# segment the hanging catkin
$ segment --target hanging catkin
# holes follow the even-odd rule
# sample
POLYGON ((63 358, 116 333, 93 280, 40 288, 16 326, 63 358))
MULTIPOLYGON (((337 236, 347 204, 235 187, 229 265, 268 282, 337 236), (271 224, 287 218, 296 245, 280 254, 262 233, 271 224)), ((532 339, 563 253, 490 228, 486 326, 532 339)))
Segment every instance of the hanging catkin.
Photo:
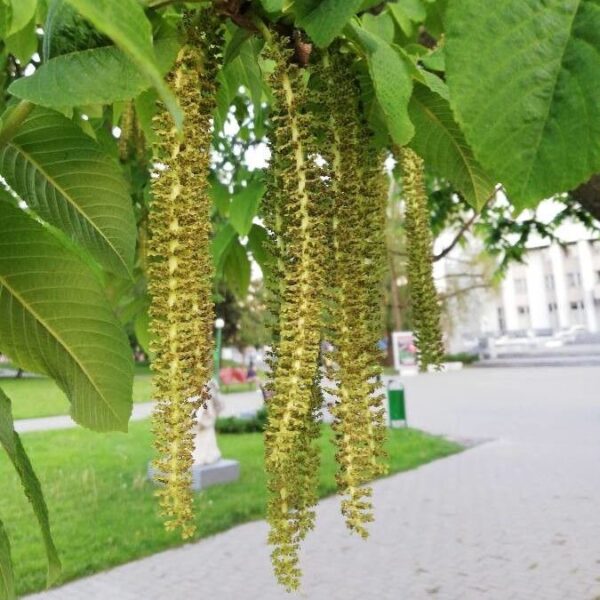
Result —
POLYGON ((439 301, 433 278, 432 257, 432 236, 429 221, 429 215, 424 177, 424 161, 411 149, 406 147, 399 150, 403 181, 405 204, 405 227, 407 239, 408 265, 408 279, 418 361, 420 370, 425 371, 431 366, 440 366, 444 352, 440 321, 440 310, 439 301))
POLYGON ((269 418, 265 438, 269 492, 268 518, 271 528, 268 541, 274 546, 272 557, 277 579, 290 590, 298 587, 300 573, 297 554, 299 543, 313 526, 319 459, 314 443, 319 434, 317 419, 321 400, 318 362, 319 358, 324 277, 326 211, 328 200, 322 171, 315 161, 318 154, 317 140, 314 135, 318 117, 308 111, 307 71, 292 62, 292 51, 287 48, 285 39, 270 35, 264 55, 276 65, 269 79, 274 98, 271 175, 264 206, 266 222, 272 233, 271 247, 276 257, 276 277, 272 279, 271 294, 277 298, 270 305, 275 314, 275 339, 271 360, 270 399, 268 405, 269 418))
POLYGON ((131 141, 135 134, 136 123, 135 122, 135 109, 133 101, 129 101, 124 106, 120 121, 120 127, 121 131, 118 143, 119 159, 124 162, 130 158, 130 149, 131 141))
POLYGON ((179 54, 169 82, 185 114, 183 136, 179 135, 168 113, 164 110, 156 117, 155 126, 158 139, 157 167, 152 184, 153 197, 150 214, 149 269, 149 289, 151 297, 151 320, 154 382, 154 396, 157 401, 153 419, 157 458, 154 465, 157 480, 163 486, 157 491, 168 530, 180 528, 184 539, 194 534, 193 501, 190 488, 193 445, 193 427, 196 411, 206 397, 211 370, 213 309, 212 298, 212 266, 209 247, 211 202, 208 190, 211 138, 211 117, 215 103, 215 80, 220 48, 219 25, 203 15, 200 23, 188 24, 186 30, 187 39, 179 54))
POLYGON ((382 156, 374 147, 360 111, 360 92, 349 58, 334 52, 325 71, 329 119, 329 160, 332 166, 331 190, 333 202, 332 246, 333 254, 329 262, 329 337, 333 347, 328 357, 328 375, 333 385, 330 391, 335 399, 331 407, 337 460, 339 464, 337 479, 339 493, 343 495, 342 512, 349 528, 366 537, 365 524, 372 520, 371 491, 364 483, 382 474, 385 469, 381 462, 385 432, 381 390, 377 381, 380 370, 381 357, 376 345, 382 334, 381 309, 382 267, 385 250, 383 239, 385 212, 385 192, 381 185, 384 180, 382 156))
POLYGON ((138 121, 134 102, 130 101, 124 106, 120 121, 120 126, 121 132, 118 143, 119 158, 123 163, 132 160, 136 160, 142 167, 146 168, 145 151, 145 141, 143 131, 138 121))

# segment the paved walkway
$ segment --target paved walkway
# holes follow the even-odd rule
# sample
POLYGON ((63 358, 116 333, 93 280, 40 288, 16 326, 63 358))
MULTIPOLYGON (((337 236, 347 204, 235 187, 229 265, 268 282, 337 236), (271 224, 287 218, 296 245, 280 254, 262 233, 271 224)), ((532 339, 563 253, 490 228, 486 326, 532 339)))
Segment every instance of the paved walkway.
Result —
MULTIPOLYGON (((220 416, 226 417, 229 416, 237 416, 252 413, 262 406, 263 402, 261 391, 250 391, 241 393, 223 394, 221 397, 224 403, 224 409, 220 416)), ((18 433, 71 428, 78 426, 68 415, 50 417, 27 419, 23 419, 15 421, 15 428, 18 433)), ((151 414, 154 403, 152 402, 134 404, 130 421, 137 421, 147 419, 151 414)))
POLYGON ((217 600, 273 600, 298 598, 316 600, 597 600, 600 596, 600 370, 593 368, 566 367, 558 369, 475 369, 462 372, 419 376, 406 380, 410 425, 463 438, 487 438, 492 440, 457 455, 375 483, 377 518, 367 543, 349 536, 340 521, 337 499, 327 499, 319 504, 317 529, 307 539, 303 554, 304 583, 302 593, 290 596, 277 588, 270 573, 265 522, 250 523, 203 541, 138 561, 31 598, 42 600, 182 600, 202 598, 217 600))

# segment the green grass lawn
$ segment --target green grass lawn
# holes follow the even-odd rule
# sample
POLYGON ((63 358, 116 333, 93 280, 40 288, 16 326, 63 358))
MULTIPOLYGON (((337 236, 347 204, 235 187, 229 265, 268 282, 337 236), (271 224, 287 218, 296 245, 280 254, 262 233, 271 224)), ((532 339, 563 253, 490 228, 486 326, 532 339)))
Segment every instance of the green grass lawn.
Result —
MULTIPOLYGON (((84 576, 182 543, 176 534, 168 534, 164 531, 153 494, 153 487, 146 479, 146 468, 152 453, 149 422, 131 423, 129 434, 116 433, 100 435, 81 429, 25 434, 22 438, 43 486, 49 507, 53 530, 64 568, 62 581, 84 576)), ((263 518, 265 513, 265 480, 261 434, 219 435, 221 449, 225 457, 238 459, 241 464, 241 479, 236 483, 214 487, 195 495, 199 539, 247 521, 263 518)), ((45 584, 45 561, 40 534, 30 507, 24 497, 16 475, 4 455, 0 455, 0 479, 2 486, 0 497, 0 514, 11 539, 19 594, 42 589, 45 584)), ((391 473, 406 470, 438 458, 458 452, 461 448, 457 444, 413 430, 392 430, 388 444, 391 473)), ((322 439, 323 459, 319 492, 323 496, 334 492, 334 462, 332 445, 328 441, 329 429, 325 427, 322 439)))

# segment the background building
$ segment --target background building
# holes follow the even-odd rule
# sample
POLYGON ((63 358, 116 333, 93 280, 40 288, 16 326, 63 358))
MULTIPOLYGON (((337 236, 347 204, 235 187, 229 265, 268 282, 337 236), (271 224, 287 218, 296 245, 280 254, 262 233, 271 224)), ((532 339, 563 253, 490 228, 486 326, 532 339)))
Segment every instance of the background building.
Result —
POLYGON ((600 331, 600 241, 584 239, 566 244, 564 248, 557 243, 528 249, 524 264, 512 264, 497 289, 486 292, 487 297, 482 307, 480 332, 484 334, 500 335, 506 333, 546 333, 575 328, 595 333, 600 331))
MULTIPOLYGON (((510 263, 503 277, 493 276, 497 267, 494 259, 484 254, 481 240, 472 235, 466 244, 457 247, 442 260, 434 264, 434 273, 445 310, 445 326, 448 350, 455 351, 474 349, 482 338, 516 338, 575 334, 587 336, 591 341, 600 341, 600 238, 579 224, 566 222, 557 229, 557 241, 551 243, 540 238, 531 240, 521 262, 510 263)), ((557 208, 551 200, 539 205, 549 220, 557 208)), ((441 237, 436 241, 442 248, 448 242, 441 237)), ((527 219, 528 215, 525 210, 522 217, 527 219)))

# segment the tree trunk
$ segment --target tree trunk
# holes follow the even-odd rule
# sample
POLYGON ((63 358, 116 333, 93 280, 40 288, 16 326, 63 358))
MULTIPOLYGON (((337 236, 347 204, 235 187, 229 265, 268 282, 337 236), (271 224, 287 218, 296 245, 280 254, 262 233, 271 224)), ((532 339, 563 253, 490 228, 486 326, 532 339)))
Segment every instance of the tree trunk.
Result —
POLYGON ((581 185, 571 192, 571 196, 596 219, 600 221, 600 174, 598 174, 593 176, 589 181, 581 185))
POLYGON ((399 292, 397 282, 397 275, 393 257, 389 255, 389 261, 391 284, 391 293, 392 313, 393 329, 398 332, 402 326, 402 321, 400 309, 400 303, 399 292))

